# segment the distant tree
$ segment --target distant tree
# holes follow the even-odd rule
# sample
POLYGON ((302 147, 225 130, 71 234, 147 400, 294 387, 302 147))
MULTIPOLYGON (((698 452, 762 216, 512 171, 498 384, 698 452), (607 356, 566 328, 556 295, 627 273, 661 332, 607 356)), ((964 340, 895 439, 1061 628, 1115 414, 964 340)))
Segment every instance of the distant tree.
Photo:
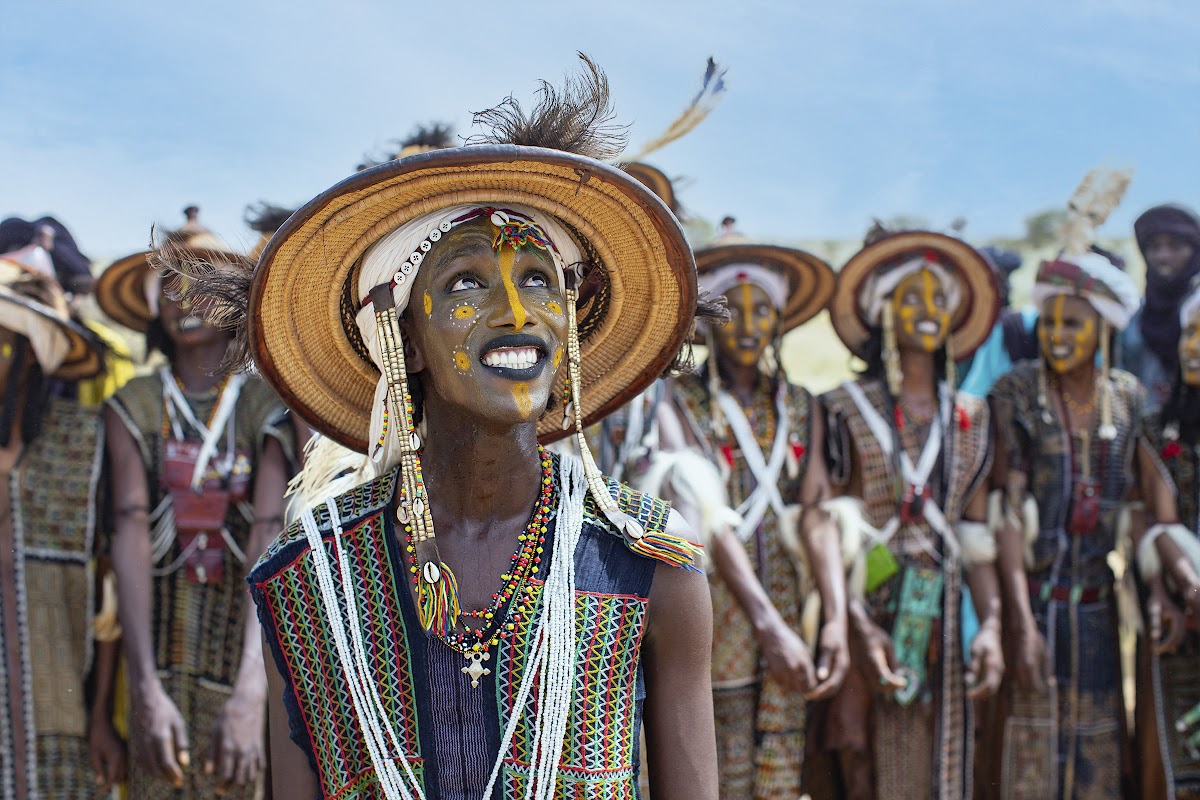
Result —
POLYGON ((1066 219, 1066 210, 1056 208, 1042 211, 1027 217, 1025 221, 1025 240, 1028 245, 1036 248, 1048 245, 1055 241, 1060 227, 1066 219))

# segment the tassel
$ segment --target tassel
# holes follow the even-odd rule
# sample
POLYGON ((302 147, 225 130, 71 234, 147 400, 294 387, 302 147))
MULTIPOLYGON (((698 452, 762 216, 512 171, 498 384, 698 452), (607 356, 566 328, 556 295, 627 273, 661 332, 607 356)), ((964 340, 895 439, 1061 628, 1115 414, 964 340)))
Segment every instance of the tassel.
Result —
POLYGON ((651 532, 636 538, 625 537, 627 548, 637 554, 675 567, 698 573, 702 572, 696 565, 702 558, 702 550, 695 544, 684 538, 662 532, 651 532))
POLYGON ((436 565, 430 561, 423 564, 417 590, 417 608, 420 625, 428 633, 441 637, 447 637, 456 627, 461 612, 457 580, 452 571, 443 563, 436 565), (438 572, 437 580, 429 583, 425 578, 425 573, 433 566, 438 572))

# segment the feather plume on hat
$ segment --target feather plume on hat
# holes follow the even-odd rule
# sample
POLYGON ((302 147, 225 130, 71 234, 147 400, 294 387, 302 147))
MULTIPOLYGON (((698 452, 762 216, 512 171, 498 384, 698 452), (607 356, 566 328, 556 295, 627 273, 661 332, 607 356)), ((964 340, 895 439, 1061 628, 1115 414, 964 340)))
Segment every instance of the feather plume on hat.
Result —
POLYGON ((1086 174, 1067 204, 1067 215, 1060 232, 1063 255, 1069 257, 1082 255, 1089 252, 1096 239, 1096 232, 1120 202, 1132 178, 1132 169, 1114 170, 1093 169, 1086 174))

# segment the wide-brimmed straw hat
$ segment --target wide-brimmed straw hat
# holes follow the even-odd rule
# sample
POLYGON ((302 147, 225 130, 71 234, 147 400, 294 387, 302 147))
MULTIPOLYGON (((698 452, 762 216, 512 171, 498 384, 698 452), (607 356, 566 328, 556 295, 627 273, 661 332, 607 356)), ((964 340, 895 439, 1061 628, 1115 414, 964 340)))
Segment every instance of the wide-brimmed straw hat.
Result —
POLYGON ((673 213, 679 214, 679 208, 677 204, 672 181, 659 169, 643 162, 633 162, 620 165, 623 170, 634 177, 656 194, 673 213))
POLYGON ((798 249, 762 244, 740 243, 714 246, 698 250, 695 255, 698 272, 703 275, 731 264, 753 264, 767 267, 786 278, 788 285, 787 301, 780 315, 781 331, 788 331, 800 326, 822 311, 828 303, 836 283, 835 274, 829 264, 811 253, 798 249))
MULTIPOLYGON (((151 273, 150 250, 126 256, 112 263, 100 276, 96 284, 95 293, 97 301, 104 313, 119 324, 144 334, 157 314, 151 307, 147 295, 146 282, 151 273)), ((167 234, 167 238, 187 251, 201 257, 208 257, 219 261, 235 253, 219 236, 198 223, 190 222, 180 228, 167 234)))
POLYGON ((95 338, 70 318, 64 291, 54 279, 9 260, 0 259, 0 327, 7 327, 25 334, 29 325, 41 322, 48 323, 54 335, 62 337, 63 356, 61 361, 51 373, 51 377, 69 381, 83 380, 99 374, 103 368, 103 360, 95 338))
MULTIPOLYGON (((301 418, 325 435, 360 452, 366 452, 373 398, 379 374, 362 342, 354 319, 359 307, 356 277, 364 251, 386 234, 419 216, 461 204, 524 204, 556 218, 574 233, 588 259, 598 267, 585 278, 577 315, 582 359, 582 414, 588 426, 647 388, 672 362, 689 333, 696 308, 695 264, 679 223, 660 198, 624 171, 587 157, 541 147, 483 144, 428 152, 373 167, 339 183, 298 210, 276 234, 263 253, 250 290, 249 345, 259 371, 301 418), (595 292, 586 290, 591 280, 599 281, 595 292)), ((538 424, 543 442, 564 436, 560 414, 550 414, 538 424)))
POLYGON ((952 316, 950 345, 955 358, 963 358, 973 353, 990 335, 999 312, 999 292, 996 277, 983 255, 964 241, 943 234, 926 231, 906 231, 888 235, 863 248, 840 271, 830 306, 831 319, 836 333, 850 351, 861 358, 865 355, 864 347, 869 339, 872 327, 861 301, 863 284, 878 272, 915 257, 925 255, 934 259, 938 265, 949 270, 960 283, 961 299, 952 316))

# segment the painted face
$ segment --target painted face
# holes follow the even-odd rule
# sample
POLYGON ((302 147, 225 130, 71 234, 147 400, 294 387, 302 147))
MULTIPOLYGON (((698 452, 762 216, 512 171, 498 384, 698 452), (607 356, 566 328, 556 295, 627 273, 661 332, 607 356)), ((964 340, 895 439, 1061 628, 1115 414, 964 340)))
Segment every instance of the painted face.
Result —
POLYGON ((949 333, 950 315, 945 289, 940 278, 930 269, 921 269, 907 277, 899 283, 891 298, 896 325, 897 345, 902 350, 918 350, 926 352, 934 352, 942 347, 949 333))
POLYGON ((442 238, 424 261, 414 283, 412 298, 423 298, 421 314, 411 307, 404 317, 405 333, 415 352, 408 368, 421 374, 426 402, 446 402, 486 421, 510 425, 536 420, 547 406, 567 337, 567 320, 563 311, 564 295, 549 253, 523 248, 512 257, 492 251, 493 228, 485 219, 461 225, 442 238))
POLYGON ((764 289, 751 283, 741 283, 731 288, 725 295, 730 315, 730 321, 717 331, 715 342, 718 359, 730 365, 748 367, 757 365, 767 347, 774 337, 779 321, 779 313, 764 289))
POLYGON ((1179 347, 1179 353, 1183 383, 1195 386, 1200 385, 1200 313, 1192 316, 1182 330, 1179 347))
POLYGON ((1049 297, 1043 304, 1039 320, 1039 340, 1042 353, 1054 373, 1064 374, 1093 361, 1099 344, 1100 317, 1094 308, 1083 298, 1063 295, 1049 297))
POLYGON ((1144 256, 1148 269, 1159 277, 1168 280, 1173 278, 1184 270, 1195 254, 1192 245, 1182 238, 1171 233, 1161 232, 1153 235, 1147 240, 1144 256))
POLYGON ((193 313, 194 309, 185 304, 167 297, 165 288, 159 299, 160 320, 167 335, 176 347, 185 346, 198 346, 210 344, 229 338, 229 334, 209 324, 201 317, 193 313))

